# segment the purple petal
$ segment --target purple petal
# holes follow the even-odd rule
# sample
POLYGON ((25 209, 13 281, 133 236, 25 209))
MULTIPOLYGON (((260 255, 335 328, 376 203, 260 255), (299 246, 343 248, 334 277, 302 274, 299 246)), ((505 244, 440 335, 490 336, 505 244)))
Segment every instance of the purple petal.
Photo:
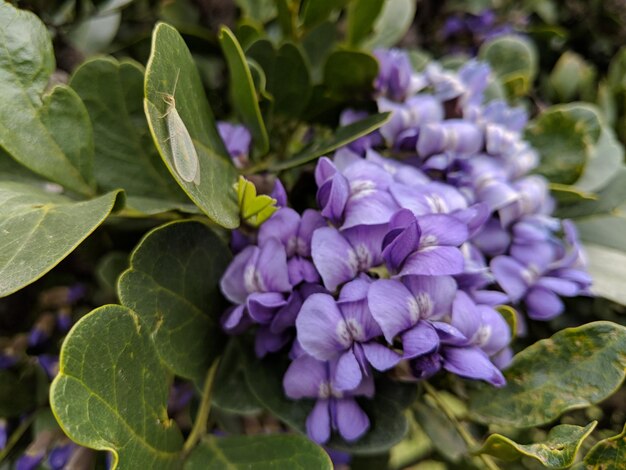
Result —
POLYGON ((456 346, 463 346, 469 344, 469 339, 455 327, 447 323, 443 322, 432 322, 432 326, 434 327, 437 332, 439 339, 442 344, 456 346))
POLYGON ((280 333, 273 333, 268 326, 262 326, 257 329, 255 339, 255 353, 257 357, 262 358, 267 354, 279 351, 281 349, 292 339, 293 335, 291 331, 284 331, 280 333))
POLYGON ((572 281, 555 277, 544 276, 537 281, 535 285, 544 287, 552 291, 561 296, 570 297, 576 296, 580 291, 578 284, 572 281))
POLYGON ((557 295, 552 291, 540 286, 533 286, 528 292, 524 298, 528 311, 527 311, 529 318, 536 320, 547 321, 561 314, 564 309, 563 303, 557 295))
POLYGON ((283 295, 275 292, 268 292, 266 293, 254 293, 249 296, 246 303, 249 315, 256 322, 260 324, 269 324, 279 309, 286 305, 286 301, 283 295))
POLYGON ((384 345, 374 342, 369 342, 361 345, 367 360, 374 368, 380 371, 385 371, 395 366, 402 358, 402 356, 384 345))
POLYGON ((492 355, 498 352, 507 346, 511 340, 511 332, 509 327, 502 315, 492 308, 484 305, 479 305, 478 308, 480 312, 481 320, 481 327, 477 334, 473 339, 474 344, 484 350, 488 355, 492 355))
POLYGON ((465 261, 461 252, 458 248, 446 246, 430 246, 413 253, 407 258, 399 274, 400 276, 415 275, 428 275, 435 276, 459 274, 464 270, 465 261))
POLYGON ((360 264, 359 271, 364 271, 369 268, 378 265, 382 263, 382 251, 383 239, 387 231, 387 224, 367 225, 359 225, 346 229, 341 232, 353 248, 356 254, 360 264))
POLYGON ((513 302, 517 301, 523 296, 527 289, 527 285, 522 275, 526 268, 511 257, 503 256, 497 256, 490 262, 490 267, 495 276, 497 281, 501 287, 509 296, 513 302))
POLYGON ((442 354, 443 358, 443 367, 447 370, 460 376, 472 379, 477 379, 486 381, 497 387, 503 387, 506 382, 500 370, 496 368, 483 351, 476 347, 466 347, 462 348, 452 347, 446 347, 442 354))
POLYGON ((337 173, 337 169, 334 163, 327 157, 322 157, 318 160, 315 172, 315 180, 318 188, 322 186, 325 182, 329 180, 337 173))
POLYGON ((339 356, 332 380, 332 387, 341 391, 352 390, 358 387, 361 382, 363 377, 363 373, 359 364, 351 348, 339 356))
POLYGON ((314 283, 320 281, 320 276, 315 267, 312 261, 310 261, 299 256, 295 256, 288 260, 287 264, 288 270, 289 280, 292 285, 296 286, 302 282, 314 283))
POLYGON ((258 258, 260 251, 258 247, 254 246, 248 246, 235 257, 229 265, 220 281, 220 288, 225 297, 232 302, 238 304, 243 304, 246 300, 248 293, 244 280, 244 276, 247 266, 254 266, 255 262, 258 258))
POLYGON ((220 321, 223 329, 230 334, 242 334, 247 328, 253 324, 253 323, 249 316, 245 312, 245 305, 239 305, 228 309, 222 316, 220 321))
POLYGON ((436 331, 430 323, 425 321, 419 321, 417 325, 402 334, 402 341, 404 353, 403 358, 412 358, 433 352, 439 347, 439 337, 436 331))
POLYGON ((295 250, 294 243, 289 241, 296 238, 300 221, 300 217, 296 211, 290 208, 284 207, 275 212, 269 219, 260 226, 258 237, 258 244, 262 245, 270 238, 275 238, 279 240, 287 250, 287 256, 293 256, 295 250))
POLYGON ((311 253, 310 247, 313 234, 316 229, 328 226, 325 220, 319 212, 312 209, 308 209, 303 212, 297 235, 298 240, 302 242, 298 244, 297 253, 301 256, 306 257, 310 257, 311 253))
POLYGON ((339 433, 345 440, 350 442, 356 440, 366 433, 370 425, 369 419, 363 410, 359 406, 354 399, 350 398, 337 399, 336 406, 336 422, 339 433))
POLYGON ((328 360, 334 358, 342 351, 350 347, 352 342, 350 338, 345 338, 340 335, 340 327, 346 323, 332 296, 325 294, 312 294, 304 303, 296 321, 299 342, 305 351, 316 358, 322 360, 328 360))
POLYGON ((306 423, 307 433, 310 438, 319 444, 322 444, 328 441, 330 437, 331 428, 329 402, 329 399, 319 399, 316 403, 313 409, 307 418, 306 423))
POLYGON ((385 191, 376 191, 372 194, 358 199, 351 199, 346 206, 345 213, 345 218, 342 227, 344 229, 359 225, 369 225, 384 224, 388 222, 391 216, 400 208, 389 193, 385 191))
POLYGON ((467 240, 468 236, 468 230, 466 225, 455 217, 443 214, 420 215, 417 219, 421 232, 421 238, 420 242, 422 246, 433 246, 438 245, 455 246, 459 246, 467 240))
POLYGON ((391 219, 389 225, 389 231, 385 236, 382 244, 383 248, 382 255, 389 269, 393 272, 397 272, 400 268, 407 257, 415 250, 419 247, 419 243, 421 236, 421 230, 413 213, 408 210, 404 209, 397 212, 391 219))
POLYGON ((409 364, 413 375, 418 379, 427 379, 434 375, 441 369, 442 359, 438 352, 432 352, 432 353, 419 356, 411 360, 409 364))
POLYGON ((255 268, 260 274, 265 288, 264 290, 268 292, 287 292, 291 291, 291 285, 289 281, 285 247, 276 239, 270 238, 261 246, 261 250, 255 268))
POLYGON ((367 297, 365 297, 357 301, 341 301, 337 302, 346 324, 349 329, 350 335, 355 342, 363 342, 368 341, 375 337, 383 335, 380 327, 373 317, 368 307, 367 297))
POLYGON ((451 324, 456 328, 467 338, 471 338, 475 335, 479 328, 481 323, 480 313, 476 305, 465 292, 458 291, 453 304, 451 324))
POLYGON ((274 186, 270 194, 270 197, 274 198, 278 207, 287 207, 287 193, 285 188, 279 178, 276 178, 275 181, 274 186))
POLYGON ((310 398, 315 398, 319 396, 320 386, 328 383, 328 368, 327 364, 312 357, 307 355, 302 355, 293 361, 289 366, 283 378, 283 386, 285 393, 288 397, 293 399, 310 398))
POLYGON ((419 320, 419 312, 415 312, 411 310, 412 306, 415 302, 414 297, 408 289, 400 282, 393 280, 383 280, 375 280, 370 287, 368 294, 368 300, 369 308, 373 317, 380 326, 386 340, 391 344, 395 336, 399 333, 413 326, 419 320))
POLYGON ((406 276, 402 281, 411 293, 418 308, 419 318, 424 319, 438 319, 451 312, 452 304, 457 288, 456 283, 452 277, 446 276, 406 276))
POLYGON ((350 194, 350 187, 347 179, 341 173, 336 173, 333 177, 324 183, 319 189, 317 195, 318 204, 321 209, 321 214, 333 222, 338 223, 342 220, 344 211, 350 194))
POLYGON ((324 227, 315 231, 312 238, 312 256, 315 266, 320 274, 325 286, 328 290, 333 291, 340 285, 354 278, 358 272, 358 261, 350 243, 334 228, 328 227, 324 227))

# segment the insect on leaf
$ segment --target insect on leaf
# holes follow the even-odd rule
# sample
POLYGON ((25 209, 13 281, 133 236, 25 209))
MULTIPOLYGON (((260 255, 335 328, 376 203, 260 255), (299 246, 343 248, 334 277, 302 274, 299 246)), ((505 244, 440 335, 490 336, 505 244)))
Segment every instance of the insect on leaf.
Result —
POLYGON ((176 109, 175 94, 178 78, 177 74, 172 93, 167 95, 165 92, 163 98, 168 107, 163 117, 167 119, 167 125, 174 166, 177 172, 182 179, 187 182, 194 182, 196 185, 200 183, 199 161, 197 153, 190 135, 184 123, 176 109))

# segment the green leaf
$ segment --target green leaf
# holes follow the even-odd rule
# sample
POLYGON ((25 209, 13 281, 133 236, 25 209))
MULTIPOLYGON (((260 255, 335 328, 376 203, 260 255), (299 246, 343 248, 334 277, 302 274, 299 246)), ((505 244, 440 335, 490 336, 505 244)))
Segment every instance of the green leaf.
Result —
POLYGON ((622 383, 626 370, 626 328, 613 323, 601 321, 562 330, 550 338, 539 341, 516 355, 504 374, 508 384, 502 389, 479 385, 470 395, 469 407, 472 417, 479 422, 523 428, 549 423, 568 410, 583 408, 599 402, 612 394, 622 383))
POLYGON ((571 466, 574 462, 579 449, 583 442, 591 433, 598 422, 594 421, 584 427, 566 424, 556 426, 550 430, 545 441, 526 445, 517 443, 510 439, 499 434, 493 434, 489 436, 484 444, 476 453, 481 454, 488 454, 507 461, 512 461, 522 457, 529 457, 538 461, 546 468, 559 469, 571 466))
POLYGON ((496 309, 500 315, 504 318, 510 330, 511 334, 511 338, 514 338, 517 334, 518 329, 517 325, 517 321, 518 315, 515 309, 508 305, 500 305, 496 307, 496 309))
POLYGON ((175 374, 192 380, 201 388, 208 368, 219 353, 223 344, 219 319, 224 307, 218 286, 220 277, 230 261, 229 250, 212 230, 200 222, 180 221, 164 225, 149 232, 139 244, 131 256, 129 269, 123 273, 118 282, 118 292, 122 304, 134 310, 155 342, 157 352, 165 365, 175 374))
POLYGON ((623 469, 623 465, 626 460, 626 424, 620 434, 600 441, 591 449, 584 459, 584 463, 588 470, 618 470, 623 469))
POLYGON ((253 469, 258 470, 299 469, 332 470, 334 466, 328 455, 318 446, 305 437, 296 435, 260 435, 258 436, 241 436, 221 437, 207 436, 189 456, 184 466, 184 470, 220 470, 224 469, 235 470, 253 469))
POLYGON ((376 18, 378 17, 386 0, 353 0, 348 4, 347 15, 347 41, 350 46, 357 46, 361 42, 372 32, 376 18))
POLYGON ((95 449, 112 451, 114 458, 113 468, 146 468, 175 469, 180 467, 180 452, 182 448, 182 436, 175 423, 168 418, 166 408, 171 379, 159 360, 148 331, 135 313, 125 307, 109 305, 95 310, 78 321, 66 338, 61 351, 59 373, 50 387, 50 401, 52 410, 65 433, 78 444, 95 449))
MULTIPOLYGON (((370 419, 371 429, 357 441, 351 444, 347 443, 337 436, 333 437, 328 445, 333 448, 355 454, 378 454, 386 451, 402 440, 408 429, 408 425, 404 411, 415 398, 417 388, 413 385, 402 384, 383 379, 376 382, 376 394, 373 400, 363 399, 358 401, 370 419)), ((282 384, 282 380, 288 365, 288 359, 274 357, 261 361, 247 351, 245 370, 245 377, 250 389, 260 403, 284 422, 304 434, 306 418, 313 408, 314 400, 291 400, 285 396, 282 384)))
POLYGON ((349 0, 304 0, 300 13, 300 17, 305 28, 310 28, 315 26, 327 19, 335 11, 343 7, 343 5, 349 0))
POLYGON ((324 67, 324 83, 332 95, 342 97, 357 97, 366 95, 372 90, 374 81, 378 72, 378 62, 373 55, 365 52, 354 50, 342 50, 333 51, 328 57, 324 67))
POLYGON ((384 5, 373 26, 373 34, 364 42, 364 47, 371 50, 377 47, 393 47, 403 38, 413 23, 416 9, 416 2, 412 0, 385 0, 384 5))
POLYGON ((487 61, 495 74, 500 80, 511 97, 521 97, 528 93, 538 72, 538 59, 536 49, 531 41, 519 36, 505 35, 485 43, 480 47, 478 55, 480 59, 487 61))
POLYGON ((144 69, 134 62, 127 60, 120 62, 112 58, 97 58, 83 63, 73 74, 70 84, 84 102, 93 125, 95 146, 94 173, 99 187, 106 191, 123 188, 129 197, 139 197, 157 200, 166 206, 177 207, 177 203, 189 202, 186 195, 172 179, 153 144, 143 109, 143 93, 144 69))
POLYGON ((240 7, 245 17, 253 19, 261 23, 265 23, 275 18, 277 13, 275 4, 275 0, 236 0, 237 5, 240 7))
POLYGON ((618 170, 623 167, 624 157, 624 149, 620 142, 616 139, 614 132, 611 128, 603 126, 598 141, 593 147, 588 155, 587 163, 582 174, 575 184, 576 188, 582 191, 592 192, 600 190, 605 187, 618 170))
POLYGON ((0 370, 0 417, 5 418, 9 418, 16 417, 35 408, 37 401, 36 391, 37 389, 37 375, 34 367, 22 367, 17 369, 8 369, 0 370))
POLYGON ((230 340, 221 359, 213 387, 212 396, 212 402, 221 410, 238 414, 251 414, 258 413, 261 408, 257 400, 250 390, 245 380, 245 357, 242 352, 240 346, 236 340, 230 340))
POLYGON ((155 27, 152 40, 152 49, 145 76, 145 94, 144 107, 152 135, 161 156, 172 175, 194 203, 213 221, 227 228, 236 228, 239 223, 236 195, 233 189, 237 174, 215 126, 215 121, 204 92, 198 71, 188 49, 179 33, 171 26, 161 23, 155 27), (168 130, 167 113, 173 110, 164 99, 169 95, 175 99, 175 109, 192 139, 199 162, 198 175, 199 183, 186 181, 179 175, 174 165, 174 158, 170 142, 173 137, 168 130))
POLYGON ((220 31, 219 40, 227 62, 230 75, 230 85, 231 99, 234 109, 239 115, 243 123, 250 131, 253 137, 252 141, 257 155, 262 157, 269 151, 269 142, 267 132, 262 118, 256 93, 250 70, 247 63, 244 53, 235 36, 227 27, 223 26, 220 31))
POLYGON ((272 166, 272 171, 280 171, 302 165, 311 161, 320 156, 325 155, 353 141, 374 131, 382 126, 390 117, 391 113, 381 113, 369 116, 361 120, 339 128, 333 136, 326 140, 319 141, 313 146, 305 149, 296 155, 290 160, 279 162, 272 166))
POLYGON ((0 6, 0 49, 0 98, 2 102, 0 109, 0 145, 16 160, 31 170, 80 194, 93 195, 92 178, 93 136, 86 109, 77 94, 67 86, 55 86, 50 93, 44 94, 49 79, 55 68, 52 44, 45 25, 33 13, 16 9, 10 3, 2 2, 0 6))
POLYGON ((253 44, 247 51, 247 55, 259 64, 265 73, 267 91, 273 96, 273 112, 292 117, 299 117, 308 104, 312 92, 309 67, 300 48, 292 43, 286 42, 277 51, 271 42, 265 39, 261 39, 253 44))
POLYGON ((588 99, 592 99, 593 90, 592 89, 595 84, 596 70, 579 55, 570 51, 565 51, 561 56, 555 65, 548 78, 549 83, 554 93, 560 102, 571 102, 577 98, 588 99))
POLYGON ((626 279, 626 253, 621 250, 615 250, 599 245, 585 243, 584 247, 587 260, 587 269, 593 280, 592 290, 595 295, 601 296, 607 298, 623 305, 626 305, 626 292, 624 289, 624 279, 626 279))
POLYGON ((119 190, 93 199, 85 201, 74 201, 65 196, 51 193, 28 184, 3 181, 0 185, 0 260, 0 297, 10 294, 38 279, 49 271, 70 253, 101 224, 113 209, 116 203, 122 201, 119 190))
POLYGON ((458 462, 468 450, 464 440, 444 413, 437 409, 418 401, 413 405, 413 411, 416 421, 429 437, 433 445, 443 457, 453 462, 458 462))
POLYGON ((104 291, 115 296, 117 289, 117 282, 121 274, 128 268, 129 262, 129 258, 128 253, 117 251, 111 251, 107 253, 100 259, 98 261, 95 272, 99 285, 104 291))
MULTIPOLYGON (((302 39, 302 47, 306 55, 306 60, 311 66, 311 83, 318 83, 322 81, 323 77, 323 66, 329 54, 333 48, 337 40, 337 28, 335 23, 330 21, 325 21, 320 24, 308 32, 302 39)), ((311 88, 310 93, 313 94, 313 89, 311 88)))
POLYGON ((578 103, 553 106, 547 109, 532 122, 526 129, 526 138, 538 151, 541 156, 541 162, 536 171, 547 177, 550 181, 563 184, 573 184, 580 178, 583 173, 591 152, 600 135, 601 130, 599 112, 594 108, 586 104, 578 103))

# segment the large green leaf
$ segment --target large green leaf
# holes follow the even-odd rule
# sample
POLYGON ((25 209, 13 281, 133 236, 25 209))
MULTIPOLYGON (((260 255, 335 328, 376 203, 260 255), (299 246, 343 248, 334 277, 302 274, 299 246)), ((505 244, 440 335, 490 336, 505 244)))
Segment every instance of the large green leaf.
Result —
POLYGON ((574 184, 582 175, 591 153, 601 133, 600 115, 597 109, 586 104, 580 103, 572 103, 564 105, 556 105, 547 109, 528 126, 526 133, 526 137, 529 141, 539 152, 541 156, 541 164, 536 170, 553 182, 563 184, 574 184))
POLYGON ((303 0, 303 4, 300 11, 300 17, 302 21, 302 25, 306 28, 310 28, 320 23, 329 18, 330 15, 335 11, 343 7, 343 5, 349 0, 303 0))
POLYGON ((245 379, 245 357, 242 352, 238 341, 234 340, 229 341, 224 353, 220 362, 212 392, 212 402, 221 410, 237 414, 248 414, 257 413, 261 408, 257 400, 250 390, 245 379))
POLYGON ((620 434, 600 441, 591 449, 584 459, 584 464, 588 470, 623 470, 626 459, 626 424, 620 434))
POLYGON ((613 130, 603 126, 598 140, 589 153, 587 162, 582 174, 575 184, 576 188, 582 191, 594 192, 603 189, 617 172, 623 167, 624 157, 624 148, 616 138, 613 130))
POLYGON ((538 61, 537 52, 531 41, 516 35, 507 35, 498 37, 485 43, 480 47, 479 54, 480 59, 487 61, 495 74, 500 80, 510 96, 515 97, 523 96, 530 90, 538 70, 538 61))
POLYGON ((0 268, 0 296, 11 294, 44 275, 70 253, 90 234, 101 224, 113 209, 120 193, 115 191, 88 201, 75 201, 65 196, 54 194, 29 184, 6 181, 0 181, 0 268))
POLYGON ((237 5, 242 9, 244 15, 261 23, 264 23, 274 18, 277 15, 275 1, 273 0, 236 0, 237 5))
POLYGON ((192 57, 180 34, 171 26, 161 23, 155 27, 152 40, 152 49, 145 76, 145 95, 144 106, 151 132, 161 156, 172 175, 195 204, 215 222, 227 228, 236 228, 239 223, 236 195, 233 187, 238 176, 215 126, 214 118, 206 98, 199 74, 192 57), (182 178, 175 166, 171 140, 179 137, 168 130, 168 112, 174 112, 165 99, 168 95, 175 99, 175 109, 192 140, 198 159, 198 174, 194 181, 188 181, 182 178))
POLYGON ((51 385, 50 394, 51 407, 64 432, 77 443, 94 449, 111 451, 114 456, 114 468, 145 468, 174 469, 180 467, 180 452, 182 448, 182 436, 175 423, 168 418, 166 408, 171 379, 161 364, 148 331, 135 313, 125 307, 109 305, 97 309, 79 320, 67 336, 61 351, 59 373, 51 385))
POLYGON ((234 34, 225 25, 220 32, 219 39, 229 70, 230 76, 229 85, 232 103, 236 112, 252 134, 254 147, 257 155, 262 157, 269 151, 269 142, 267 132, 262 118, 256 93, 250 70, 242 49, 234 34))
POLYGON ((119 188, 125 189, 127 197, 154 200, 174 208, 189 199, 171 177, 158 154, 151 137, 143 109, 143 94, 144 72, 143 68, 131 60, 118 61, 112 58, 97 58, 83 63, 73 74, 70 84, 82 99, 89 113, 94 131, 95 150, 94 169, 95 178, 100 188, 106 191, 119 188))
POLYGON ((55 63, 51 40, 44 24, 33 13, 16 9, 9 3, 3 1, 0 5, 0 92, 0 144, 12 157, 31 170, 76 192, 87 195, 95 193, 92 183, 93 135, 86 109, 77 94, 67 86, 55 86, 50 93, 43 94, 49 79, 55 68, 55 63))
POLYGON ((326 140, 319 141, 312 146, 305 149, 287 161, 279 162, 272 166, 272 171, 279 171, 302 165, 311 161, 320 156, 325 155, 353 141, 374 131, 382 126, 390 117, 391 113, 382 113, 369 116, 361 120, 339 128, 333 136, 326 140))
MULTIPOLYGON (((413 385, 402 384, 383 379, 376 382, 376 393, 374 399, 363 399, 359 402, 371 421, 371 428, 363 437, 350 445, 337 436, 333 436, 328 446, 355 454, 377 454, 386 451, 402 440, 408 429, 408 423, 403 411, 414 400, 417 388, 413 385)), ((314 400, 292 400, 286 397, 283 390, 282 379, 289 363, 283 358, 273 357, 263 360, 256 359, 250 352, 246 360, 245 378, 250 389, 262 405, 291 427, 301 432, 305 432, 305 422, 314 405, 314 400)))
POLYGON ((295 435, 262 435, 258 436, 243 436, 221 437, 207 436, 189 456, 184 466, 184 470, 220 470, 224 469, 235 470, 252 469, 256 470, 301 469, 330 470, 334 467, 328 455, 318 446, 303 436, 295 435))
POLYGON ((498 424, 522 428, 546 424, 568 410, 582 408, 599 402, 611 395, 623 382, 626 371, 626 328, 613 323, 602 321, 560 331, 548 339, 541 340, 517 354, 505 372, 507 385, 499 390, 484 385, 471 392, 469 405, 472 417, 481 423, 498 424))
POLYGON ((374 56, 366 52, 358 50, 349 50, 341 49, 333 52, 328 56, 324 68, 324 83, 333 96, 342 97, 361 97, 366 96, 372 91, 374 81, 378 72, 378 63, 374 56))
POLYGON ((431 440, 433 446, 447 459, 453 462, 458 462, 467 451, 467 447, 462 437, 455 428, 453 423, 446 416, 443 412, 424 403, 416 402, 413 409, 414 416, 417 422, 431 440))
POLYGON ((574 462, 579 449, 585 439, 591 434, 597 423, 593 421, 585 427, 567 424, 559 425, 551 429, 544 442, 529 444, 519 444, 508 438, 499 434, 493 434, 489 436, 484 444, 476 453, 492 455, 507 461, 512 461, 522 457, 529 457, 538 461, 546 468, 559 469, 571 466, 574 462))
POLYGON ((275 113, 292 117, 298 117, 305 109, 312 94, 310 72, 307 63, 299 47, 286 41, 277 51, 269 40, 262 39, 252 44, 246 54, 261 66, 266 76, 266 88, 273 98, 273 105, 272 109, 275 113))
POLYGON ((548 82, 551 88, 550 90, 557 98, 559 102, 571 102, 577 98, 592 101, 594 90, 597 71, 586 61, 579 55, 570 51, 565 51, 558 60, 548 78, 548 82))
POLYGON ((369 38, 365 41, 365 47, 371 49, 378 47, 392 47, 397 44, 399 40, 403 38, 413 23, 416 9, 416 2, 413 0, 385 0, 382 10, 373 25, 373 32, 369 38))
POLYGON ((369 35, 373 28, 374 22, 380 13, 385 2, 384 0, 353 0, 348 4, 347 15, 347 40, 350 45, 356 46, 369 35))
POLYGON ((587 260, 587 269, 593 280, 592 290, 595 295, 601 296, 619 303, 626 306, 626 292, 624 288, 624 279, 626 279, 626 251, 612 249, 599 245, 585 243, 584 247, 587 260))
POLYGON ((223 343, 218 319, 223 307, 218 285, 220 277, 230 260, 229 250, 212 230, 200 222, 183 221, 170 223, 155 229, 146 235, 131 255, 130 268, 121 275, 118 284, 118 293, 122 304, 135 311, 141 318, 154 341, 161 360, 177 375, 193 380, 201 388, 207 370, 220 351, 223 343))

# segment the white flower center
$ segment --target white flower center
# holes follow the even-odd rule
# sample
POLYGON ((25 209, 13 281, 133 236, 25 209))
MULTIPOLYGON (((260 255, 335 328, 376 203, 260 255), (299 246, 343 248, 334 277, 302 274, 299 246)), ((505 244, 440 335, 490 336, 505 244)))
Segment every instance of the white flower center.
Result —
POLYGON ((364 340, 364 332, 362 327, 356 319, 351 318, 346 320, 341 321, 338 323, 336 332, 340 342, 343 346, 347 348, 351 346, 355 341, 359 342, 364 340))
POLYGON ((360 272, 365 271, 372 266, 373 260, 371 254, 366 246, 362 244, 361 243, 348 252, 348 262, 351 268, 356 272, 360 272))
POLYGON ((433 302, 431 298, 426 292, 420 292, 413 297, 409 299, 409 303, 408 307, 411 321, 413 324, 417 323, 420 318, 427 318, 431 316, 433 312, 433 302))
POLYGON ((260 273, 254 265, 247 265, 244 271, 244 287, 248 293, 260 292, 264 292, 267 290, 265 286, 262 278, 260 273))
POLYGON ((350 187, 351 199, 354 200, 362 198, 371 194, 376 191, 376 186, 374 182, 370 180, 355 180, 350 183, 350 187))
POLYGON ((425 196, 426 202, 433 213, 447 213, 448 209, 447 205, 444 199, 440 195, 433 193, 425 196))

